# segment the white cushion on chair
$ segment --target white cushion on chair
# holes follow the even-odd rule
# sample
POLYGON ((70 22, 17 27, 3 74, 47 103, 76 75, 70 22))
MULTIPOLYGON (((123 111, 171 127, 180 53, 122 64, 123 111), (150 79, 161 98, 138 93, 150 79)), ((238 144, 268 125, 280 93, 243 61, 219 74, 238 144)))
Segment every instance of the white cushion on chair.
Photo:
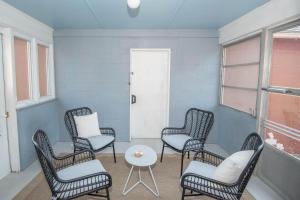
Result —
POLYGON ((74 116, 74 118, 78 134, 79 138, 80 137, 86 138, 94 136, 101 135, 101 133, 99 127, 98 116, 96 111, 95 113, 88 115, 78 116, 74 116))
POLYGON ((113 141, 114 139, 114 137, 109 135, 98 135, 100 136, 95 136, 87 138, 90 142, 94 150, 100 149, 101 148, 107 145, 113 141))
POLYGON ((106 171, 99 160, 92 160, 82 163, 76 164, 72 166, 65 168, 57 172, 58 177, 63 180, 70 180, 75 178, 79 178, 85 176, 101 172, 105 172, 106 171))
POLYGON ((183 150, 184 145, 187 140, 191 139, 191 137, 187 135, 183 134, 173 134, 171 135, 164 135, 162 138, 163 141, 169 145, 179 150, 183 150))
POLYGON ((224 160, 216 169, 212 177, 214 179, 222 182, 229 183, 233 183, 237 181, 245 167, 246 167, 254 152, 253 150, 248 150, 246 151, 240 151, 233 154, 224 160))
POLYGON ((214 173, 216 169, 216 167, 212 165, 205 163, 197 161, 192 161, 188 166, 184 172, 183 174, 190 173, 192 173, 206 177, 211 178, 214 173))

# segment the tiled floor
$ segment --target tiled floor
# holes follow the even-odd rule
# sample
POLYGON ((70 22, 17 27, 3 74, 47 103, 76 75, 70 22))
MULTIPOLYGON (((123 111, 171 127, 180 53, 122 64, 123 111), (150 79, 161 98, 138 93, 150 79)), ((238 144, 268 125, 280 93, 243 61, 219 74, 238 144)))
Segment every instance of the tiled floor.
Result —
MULTIPOLYGON (((41 169, 39 164, 36 160, 30 167, 19 173, 13 173, 0 180, 0 194, 1 200, 10 200, 20 191, 39 173, 41 169)), ((247 187, 250 193, 258 200, 281 200, 281 198, 267 186, 259 179, 254 176, 247 187)), ((136 139, 129 142, 116 142, 115 146, 116 148, 116 153, 123 153, 131 146, 137 144, 142 144, 147 145, 153 148, 157 153, 161 153, 162 144, 159 139, 136 139)), ((70 152, 72 152, 72 147, 71 143, 67 142, 60 142, 55 145, 54 150, 56 154, 70 152)), ((226 156, 227 154, 221 147, 216 144, 207 144, 206 147, 208 150, 221 155, 226 156)), ((166 148, 164 152, 170 154, 174 152, 166 148)), ((102 152, 106 153, 111 153, 112 149, 108 148, 108 149, 102 152)))

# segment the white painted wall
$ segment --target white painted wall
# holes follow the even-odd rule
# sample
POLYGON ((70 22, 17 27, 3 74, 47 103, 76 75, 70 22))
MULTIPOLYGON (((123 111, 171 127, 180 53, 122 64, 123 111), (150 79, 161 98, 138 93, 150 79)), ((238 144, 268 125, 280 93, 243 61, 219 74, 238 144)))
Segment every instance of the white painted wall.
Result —
POLYGON ((219 31, 220 36, 219 41, 220 44, 233 40, 237 38, 245 36, 249 34, 254 33, 264 28, 274 26, 286 21, 295 19, 300 16, 300 0, 271 0, 267 3, 250 12, 230 23, 220 28, 219 31))
POLYGON ((7 121, 8 127, 9 148, 10 152, 10 158, 12 171, 16 172, 20 171, 20 164, 19 141, 19 137, 17 123, 16 98, 15 89, 14 57, 13 46, 13 39, 14 35, 23 35, 29 38, 33 38, 34 40, 43 41, 44 43, 53 44, 53 29, 24 13, 20 11, 6 3, 0 0, 0 31, 3 35, 3 50, 4 70, 5 88, 6 110, 11 114, 7 121))

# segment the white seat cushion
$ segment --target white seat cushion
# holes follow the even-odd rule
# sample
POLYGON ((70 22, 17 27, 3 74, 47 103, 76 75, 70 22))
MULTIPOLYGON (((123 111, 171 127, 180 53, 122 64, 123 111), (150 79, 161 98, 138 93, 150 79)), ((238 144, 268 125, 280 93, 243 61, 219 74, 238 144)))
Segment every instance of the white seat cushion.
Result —
MULTIPOLYGON (((183 175, 185 175, 187 173, 191 173, 212 179, 213 174, 214 174, 217 167, 214 166, 209 164, 197 161, 192 161, 188 166, 186 170, 184 171, 183 175)), ((203 185, 204 183, 199 180, 194 178, 195 177, 188 177, 184 180, 183 184, 187 186, 201 191, 209 193, 213 193, 218 196, 222 197, 228 195, 214 189, 214 187, 220 189, 217 185, 213 184, 211 184, 207 186, 203 185)))
POLYGON ((163 141, 169 145, 179 150, 183 150, 184 145, 187 140, 192 139, 190 136, 183 134, 176 134, 172 135, 164 135, 162 138, 163 141))
POLYGON ((82 163, 76 164, 72 166, 68 167, 57 172, 58 177, 63 180, 69 180, 93 174, 106 171, 99 160, 92 160, 82 163))
POLYGON ((183 174, 190 173, 192 173, 203 176, 210 178, 214 173, 216 169, 216 167, 212 165, 205 163, 204 163, 197 161, 192 161, 188 166, 184 172, 183 174))
POLYGON ((78 116, 74 116, 76 127, 78 134, 79 137, 87 138, 89 137, 101 135, 101 133, 99 127, 98 116, 96 111, 95 113, 88 115, 78 116))
POLYGON ((100 149, 101 148, 112 142, 114 139, 114 137, 109 135, 98 135, 100 136, 96 136, 87 138, 90 142, 94 150, 100 149))
MULTIPOLYGON (((71 180, 76 178, 80 178, 86 176, 101 172, 106 172, 106 171, 99 160, 93 160, 82 163, 81 163, 68 167, 57 172, 58 177, 63 180, 71 180)), ((67 187, 69 188, 61 188, 60 184, 57 185, 55 189, 57 190, 57 197, 63 199, 65 199, 73 197, 84 192, 93 190, 97 188, 99 188, 99 182, 104 181, 105 179, 105 176, 91 177, 90 179, 82 181, 77 181, 72 183, 67 187)), ((105 181, 104 184, 109 184, 109 182, 105 181)))
POLYGON ((237 181, 241 174, 244 169, 248 163, 255 151, 251 150, 246 150, 248 151, 240 151, 235 153, 228 157, 218 166, 213 175, 212 178, 219 181, 227 183, 233 183, 237 181))

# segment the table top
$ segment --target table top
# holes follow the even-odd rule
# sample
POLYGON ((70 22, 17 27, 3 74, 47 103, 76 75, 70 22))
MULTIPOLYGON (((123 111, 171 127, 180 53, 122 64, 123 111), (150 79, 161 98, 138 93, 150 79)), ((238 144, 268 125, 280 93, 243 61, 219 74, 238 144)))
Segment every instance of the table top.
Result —
POLYGON ((134 166, 143 167, 145 167, 153 165, 157 160, 157 155, 155 151, 151 148, 147 146, 143 145, 135 145, 126 150, 125 157, 125 158, 128 163, 134 166), (143 152, 143 156, 139 157, 137 157, 133 154, 138 151, 142 151, 143 152))

